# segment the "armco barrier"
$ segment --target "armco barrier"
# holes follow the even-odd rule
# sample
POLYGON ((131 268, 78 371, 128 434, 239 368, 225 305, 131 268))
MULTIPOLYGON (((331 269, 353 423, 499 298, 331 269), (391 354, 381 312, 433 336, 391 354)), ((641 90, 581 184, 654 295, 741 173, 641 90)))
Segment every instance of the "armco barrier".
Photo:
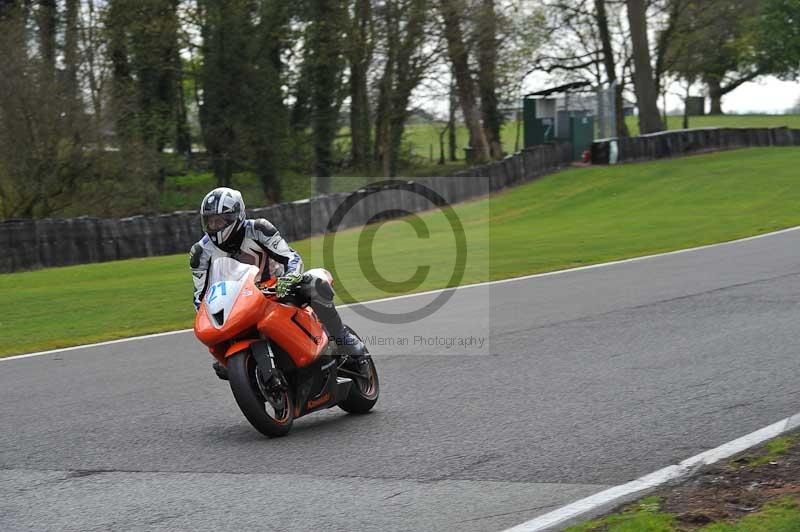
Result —
POLYGON ((643 161, 699 153, 750 147, 781 146, 800 146, 800 129, 791 129, 784 127, 777 128, 717 128, 674 130, 644 135, 637 137, 602 139, 593 142, 591 149, 592 164, 609 164, 616 144, 616 162, 643 161))
MULTIPOLYGON (((0 272, 6 272, 188 252, 190 247, 201 235, 197 213, 193 211, 179 211, 168 214, 111 219, 84 217, 71 219, 13 220, 0 222, 0 272)), ((470 168, 449 177, 422 178, 415 181, 433 190, 450 204, 486 195, 515 184, 535 179, 569 164, 571 157, 571 147, 568 143, 546 145, 528 149, 497 162, 470 168)), ((248 210, 250 218, 266 218, 276 225, 287 240, 292 241, 324 233, 333 214, 350 193, 340 193, 248 210)), ((431 203, 419 194, 401 190, 391 184, 381 188, 379 194, 371 194, 365 189, 355 192, 356 197, 362 198, 339 224, 338 229, 364 225, 381 213, 418 212, 432 208, 431 203)))

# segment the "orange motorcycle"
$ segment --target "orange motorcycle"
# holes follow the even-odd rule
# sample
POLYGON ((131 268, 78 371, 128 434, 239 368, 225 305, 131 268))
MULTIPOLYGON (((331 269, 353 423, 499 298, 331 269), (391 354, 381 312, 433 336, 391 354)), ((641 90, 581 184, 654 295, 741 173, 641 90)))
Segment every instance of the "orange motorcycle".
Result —
POLYGON ((210 270, 208 288, 196 316, 194 330, 197 337, 227 371, 227 375, 234 398, 248 421, 260 432, 270 437, 287 435, 294 419, 315 411, 337 406, 350 413, 366 413, 376 404, 379 393, 379 382, 374 362, 369 354, 357 362, 339 353, 312 309, 295 294, 279 299, 272 284, 260 287, 256 282, 257 268, 229 258, 219 258, 214 261, 210 270))

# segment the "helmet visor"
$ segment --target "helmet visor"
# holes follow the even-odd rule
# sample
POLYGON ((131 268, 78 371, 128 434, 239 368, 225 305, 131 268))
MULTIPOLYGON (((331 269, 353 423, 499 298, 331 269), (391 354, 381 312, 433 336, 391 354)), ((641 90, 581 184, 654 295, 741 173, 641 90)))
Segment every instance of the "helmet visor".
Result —
POLYGON ((232 212, 225 213, 216 213, 204 214, 202 217, 202 223, 204 231, 208 233, 215 233, 221 231, 230 225, 236 222, 237 218, 237 214, 232 212))

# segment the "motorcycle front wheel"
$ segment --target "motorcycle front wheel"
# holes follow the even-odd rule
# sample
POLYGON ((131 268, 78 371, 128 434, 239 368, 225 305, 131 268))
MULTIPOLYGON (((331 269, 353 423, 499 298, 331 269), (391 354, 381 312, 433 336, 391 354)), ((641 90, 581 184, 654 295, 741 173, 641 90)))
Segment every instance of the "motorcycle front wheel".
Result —
POLYGON ((278 437, 286 435, 291 429, 293 422, 293 406, 291 394, 286 386, 277 386, 272 382, 263 382, 263 377, 257 366, 255 359, 250 351, 246 350, 236 354, 228 359, 228 374, 231 389, 237 404, 248 421, 260 432, 269 437, 278 437))

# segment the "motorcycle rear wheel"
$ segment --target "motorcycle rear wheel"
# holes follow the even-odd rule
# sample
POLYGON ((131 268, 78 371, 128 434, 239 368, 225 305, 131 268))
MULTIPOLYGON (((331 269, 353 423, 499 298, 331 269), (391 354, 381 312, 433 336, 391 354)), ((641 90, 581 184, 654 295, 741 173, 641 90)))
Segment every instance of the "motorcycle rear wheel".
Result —
POLYGON ((235 399, 243 414, 253 427, 263 434, 269 437, 278 437, 286 435, 292 427, 294 407, 289 389, 276 390, 265 395, 259 383, 259 377, 256 362, 251 352, 249 350, 240 352, 228 359, 228 371, 230 386, 235 399))
POLYGON ((363 414, 371 410, 378 400, 380 388, 378 376, 372 357, 368 357, 366 363, 368 376, 363 378, 354 376, 351 371, 343 374, 354 381, 346 399, 337 405, 344 411, 355 414, 363 414))

